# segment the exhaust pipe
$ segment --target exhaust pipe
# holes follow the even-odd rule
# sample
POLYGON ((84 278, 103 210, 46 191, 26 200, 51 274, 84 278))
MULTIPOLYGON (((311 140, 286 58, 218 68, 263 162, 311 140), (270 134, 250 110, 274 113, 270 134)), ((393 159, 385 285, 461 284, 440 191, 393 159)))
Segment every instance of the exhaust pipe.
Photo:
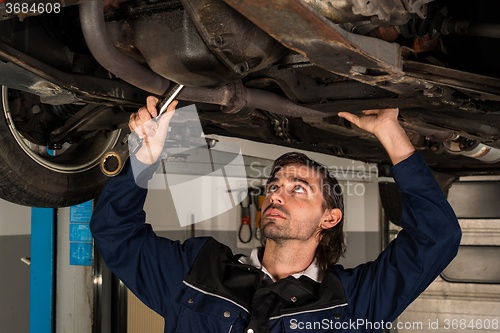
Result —
POLYGON ((81 26, 85 41, 90 51, 100 65, 113 74, 123 80, 148 92, 161 96, 166 92, 171 82, 125 55, 119 52, 114 46, 107 32, 104 19, 103 4, 102 0, 93 0, 79 5, 81 26))

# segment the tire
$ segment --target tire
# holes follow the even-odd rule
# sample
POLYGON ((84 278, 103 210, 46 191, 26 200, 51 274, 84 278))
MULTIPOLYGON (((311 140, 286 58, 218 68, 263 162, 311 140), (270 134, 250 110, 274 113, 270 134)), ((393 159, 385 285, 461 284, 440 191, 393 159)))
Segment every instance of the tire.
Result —
POLYGON ((38 145, 27 139, 16 127, 11 109, 12 98, 9 98, 9 88, 2 87, 1 93, 0 148, 0 197, 8 201, 22 205, 36 207, 50 207, 54 208, 72 205, 87 201, 97 196, 107 179, 100 170, 99 161, 104 152, 114 146, 120 139, 121 134, 119 130, 112 132, 97 134, 74 144, 65 144, 61 150, 57 150, 54 156, 49 154, 45 146, 38 145))

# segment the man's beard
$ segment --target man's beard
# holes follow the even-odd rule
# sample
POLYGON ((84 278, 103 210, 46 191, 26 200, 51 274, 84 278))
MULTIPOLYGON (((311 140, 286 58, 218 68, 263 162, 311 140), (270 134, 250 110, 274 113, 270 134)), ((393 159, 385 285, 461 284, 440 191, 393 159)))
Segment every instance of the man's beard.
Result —
MULTIPOLYGON (((270 239, 275 241, 284 240, 283 235, 283 230, 287 226, 279 226, 274 222, 275 218, 269 217, 264 218, 269 221, 264 225, 261 224, 263 240, 270 239), (280 228, 277 230, 275 229, 280 228)), ((289 211, 279 205, 272 204, 265 209, 262 213, 264 217, 266 212, 270 209, 274 209, 279 211, 287 220, 290 216, 289 211)))

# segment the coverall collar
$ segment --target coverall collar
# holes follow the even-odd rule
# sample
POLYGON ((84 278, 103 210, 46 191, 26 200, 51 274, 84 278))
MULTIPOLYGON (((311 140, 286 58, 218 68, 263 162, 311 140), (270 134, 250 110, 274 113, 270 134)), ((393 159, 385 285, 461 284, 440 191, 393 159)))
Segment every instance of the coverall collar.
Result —
MULTIPOLYGON (((259 248, 254 248, 251 252, 250 256, 243 256, 239 258, 239 263, 250 265, 255 267, 261 270, 265 275, 264 280, 269 280, 273 282, 276 282, 275 278, 270 274, 260 261, 258 256, 259 248)), ((319 283, 323 281, 324 271, 318 266, 316 258, 305 270, 294 274, 292 276, 298 279, 300 276, 304 275, 319 283)))

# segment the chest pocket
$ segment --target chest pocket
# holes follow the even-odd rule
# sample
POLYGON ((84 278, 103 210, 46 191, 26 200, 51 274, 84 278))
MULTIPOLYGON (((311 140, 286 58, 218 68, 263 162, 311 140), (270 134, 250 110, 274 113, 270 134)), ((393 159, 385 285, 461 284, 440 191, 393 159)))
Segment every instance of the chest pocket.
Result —
POLYGON ((318 332, 349 332, 349 320, 343 306, 340 306, 335 308, 318 311, 300 313, 283 316, 276 318, 271 318, 270 323, 270 332, 276 332, 296 333, 303 332, 311 333, 318 332))
POLYGON ((188 288, 188 291, 182 296, 179 316, 177 319, 177 328, 176 332, 180 333, 189 332, 242 332, 248 322, 248 314, 240 307, 227 300, 216 296, 206 295, 197 291, 188 288))

